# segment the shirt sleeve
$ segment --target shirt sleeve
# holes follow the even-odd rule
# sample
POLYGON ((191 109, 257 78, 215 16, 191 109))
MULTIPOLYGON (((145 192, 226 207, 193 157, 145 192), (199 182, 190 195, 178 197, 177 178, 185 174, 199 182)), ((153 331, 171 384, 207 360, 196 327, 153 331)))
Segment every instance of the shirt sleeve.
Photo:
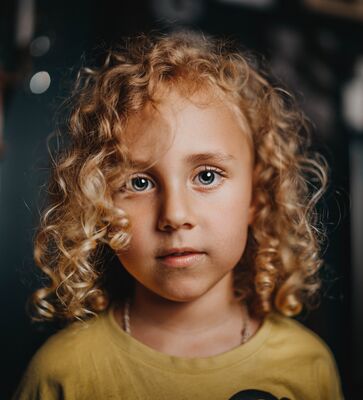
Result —
POLYGON ((319 399, 324 400, 344 400, 339 373, 334 357, 330 350, 327 347, 325 357, 322 357, 319 361, 317 366, 318 370, 317 373, 318 379, 317 383, 320 391, 320 395, 319 399))
POLYGON ((54 379, 51 376, 48 372, 48 368, 37 355, 31 360, 11 400, 57 400, 64 399, 63 392, 61 385, 54 379))

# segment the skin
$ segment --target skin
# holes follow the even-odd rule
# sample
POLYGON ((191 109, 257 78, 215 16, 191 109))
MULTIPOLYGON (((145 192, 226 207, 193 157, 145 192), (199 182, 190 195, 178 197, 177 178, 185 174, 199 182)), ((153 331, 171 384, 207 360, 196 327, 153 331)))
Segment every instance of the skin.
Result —
MULTIPOLYGON (((208 356, 222 353, 240 345, 242 327, 247 325, 252 337, 261 323, 249 317, 246 307, 235 300, 233 294, 233 270, 243 254, 246 246, 248 224, 253 222, 252 185, 253 159, 248 140, 236 117, 224 102, 207 93, 197 93, 189 100, 174 91, 170 91, 158 106, 158 112, 153 112, 149 106, 141 114, 130 117, 126 136, 130 139, 130 152, 132 159, 153 160, 156 156, 157 162, 150 171, 137 170, 130 177, 126 187, 115 194, 113 202, 130 216, 132 237, 129 248, 119 252, 118 257, 125 268, 136 280, 135 294, 130 309, 132 336, 150 347, 168 354, 187 357, 208 356), (180 268, 166 267, 155 257, 160 249, 189 246, 205 252, 201 261, 189 267, 180 268), (189 163, 185 161, 185 156, 195 153, 216 152, 232 155, 234 159, 226 161, 209 161, 189 163), (205 167, 217 169, 218 172, 204 173, 205 167), (156 143, 165 145, 155 153, 156 143), (198 104, 208 99, 210 103, 202 107, 198 104), (135 179, 138 175, 145 178, 142 182, 135 179)), ((120 307, 115 312, 115 316, 121 325, 123 311, 120 307)))

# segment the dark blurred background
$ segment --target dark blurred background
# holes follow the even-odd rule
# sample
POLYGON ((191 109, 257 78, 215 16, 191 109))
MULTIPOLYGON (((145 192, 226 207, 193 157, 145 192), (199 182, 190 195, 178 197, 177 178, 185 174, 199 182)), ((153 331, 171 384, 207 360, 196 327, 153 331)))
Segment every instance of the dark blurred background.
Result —
POLYGON ((340 372, 346 399, 363 399, 363 328, 362 313, 363 305, 363 122, 363 0, 213 0, 178 0, 88 1, 2 0, 0 7, 0 245, 1 320, 1 366, 0 399, 10 398, 31 356, 53 331, 51 327, 41 329, 31 324, 25 312, 25 300, 38 283, 33 274, 32 240, 39 215, 38 211, 43 195, 41 189, 47 178, 48 159, 46 138, 55 128, 54 114, 69 93, 70 83, 74 78, 83 53, 88 52, 97 45, 115 42, 124 35, 156 28, 167 31, 181 27, 200 29, 208 33, 225 35, 240 39, 242 44, 264 56, 271 66, 274 73, 295 95, 314 125, 316 146, 326 156, 331 168, 331 186, 318 206, 326 223, 329 240, 324 253, 326 264, 322 271, 323 295, 320 308, 300 316, 299 320, 323 338, 333 352, 340 372))

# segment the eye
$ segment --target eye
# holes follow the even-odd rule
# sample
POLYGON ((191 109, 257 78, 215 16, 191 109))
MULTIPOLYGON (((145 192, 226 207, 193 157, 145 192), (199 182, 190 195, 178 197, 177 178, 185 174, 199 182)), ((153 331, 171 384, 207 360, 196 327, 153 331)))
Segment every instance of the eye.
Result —
POLYGON ((220 178, 224 177, 223 176, 223 172, 217 168, 213 167, 204 166, 204 169, 200 171, 197 175, 197 178, 198 176, 200 182, 205 186, 214 186, 216 185, 211 185, 215 180, 216 175, 220 178))
POLYGON ((149 179, 144 176, 140 175, 137 175, 137 176, 130 178, 128 182, 121 188, 121 191, 130 191, 143 192, 146 190, 142 190, 148 187, 148 182, 152 182, 149 179))

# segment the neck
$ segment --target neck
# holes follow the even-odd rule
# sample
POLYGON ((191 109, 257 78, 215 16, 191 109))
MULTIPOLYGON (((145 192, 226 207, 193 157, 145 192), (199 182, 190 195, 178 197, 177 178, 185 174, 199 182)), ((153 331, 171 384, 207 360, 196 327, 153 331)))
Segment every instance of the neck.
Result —
POLYGON ((173 301, 160 296, 150 291, 140 284, 136 284, 134 295, 131 299, 130 309, 131 325, 142 325, 146 328, 150 328, 161 332, 186 335, 192 336, 203 332, 224 329, 228 323, 240 324, 244 325, 248 318, 247 308, 234 298, 231 278, 225 281, 220 281, 213 289, 196 299, 189 301, 173 301))

